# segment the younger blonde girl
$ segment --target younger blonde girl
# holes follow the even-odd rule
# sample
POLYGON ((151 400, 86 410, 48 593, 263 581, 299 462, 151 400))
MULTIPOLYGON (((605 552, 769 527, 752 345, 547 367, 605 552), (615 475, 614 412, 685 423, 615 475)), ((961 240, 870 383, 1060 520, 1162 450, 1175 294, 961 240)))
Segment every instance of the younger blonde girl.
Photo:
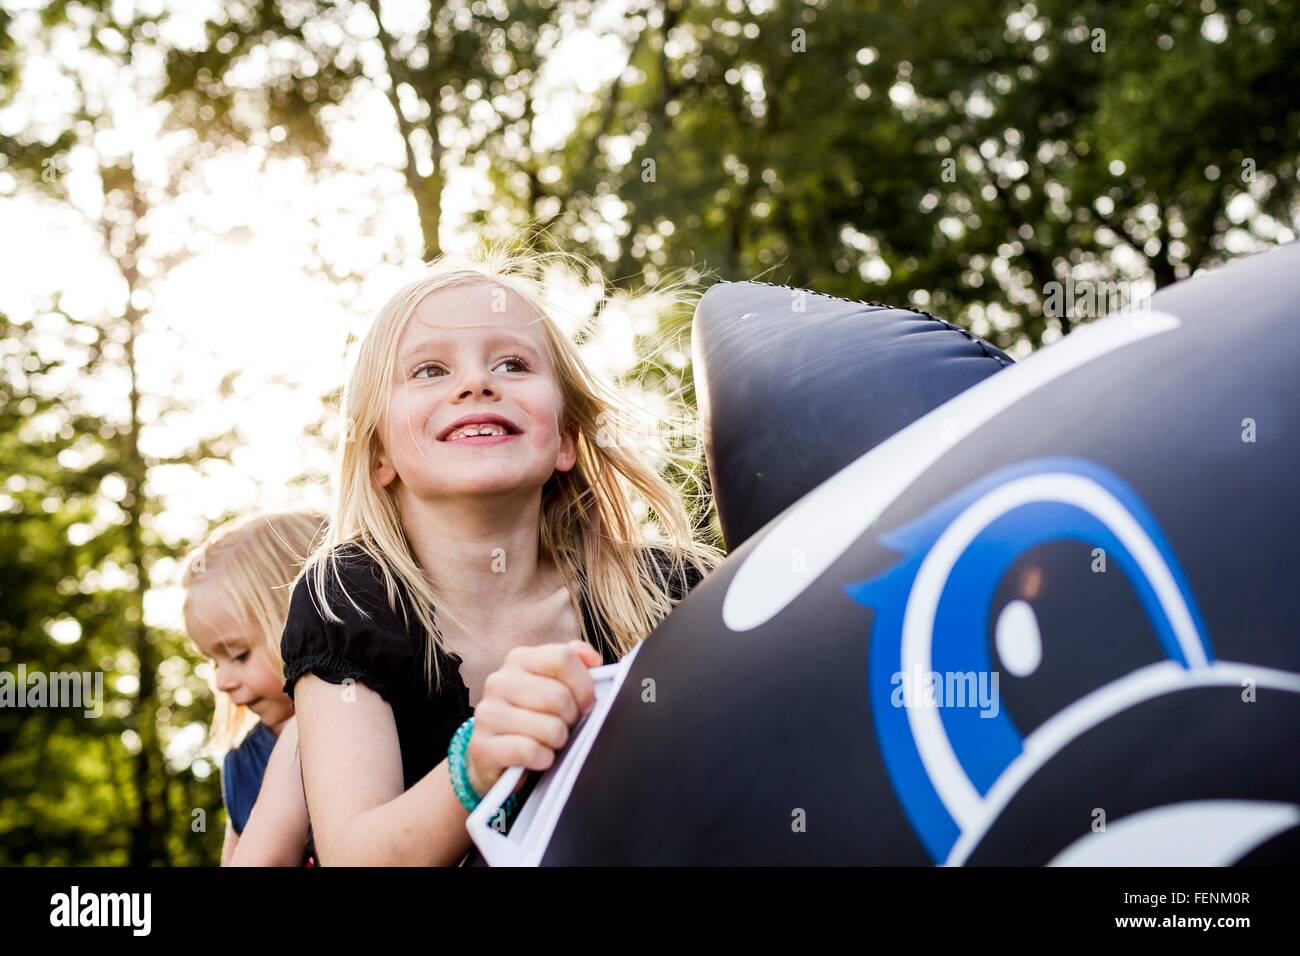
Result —
MULTIPOLYGON (((263 777, 278 740, 295 735, 292 700, 283 692, 283 668, 278 647, 289 603, 289 588, 322 533, 323 517, 308 510, 255 514, 225 523, 187 558, 181 582, 185 590, 184 615, 187 631, 199 650, 211 660, 216 703, 210 740, 222 758, 222 792, 228 818, 221 858, 223 866, 233 860, 261 787, 263 777)), ((270 857, 301 866, 306 839, 305 810, 295 833, 292 826, 275 828, 276 845, 265 847, 270 857)))

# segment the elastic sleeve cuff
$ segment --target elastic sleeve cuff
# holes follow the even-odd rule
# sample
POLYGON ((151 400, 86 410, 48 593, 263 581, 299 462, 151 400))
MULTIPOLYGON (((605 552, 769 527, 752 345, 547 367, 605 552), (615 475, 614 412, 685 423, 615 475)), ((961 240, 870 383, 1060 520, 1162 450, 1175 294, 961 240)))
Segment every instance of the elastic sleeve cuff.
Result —
POLYGON ((372 672, 360 667, 356 663, 329 653, 317 653, 286 661, 284 668, 284 692, 292 699, 294 695, 294 685, 299 678, 309 673, 329 683, 340 685, 346 680, 351 679, 366 686, 391 703, 392 688, 372 672))

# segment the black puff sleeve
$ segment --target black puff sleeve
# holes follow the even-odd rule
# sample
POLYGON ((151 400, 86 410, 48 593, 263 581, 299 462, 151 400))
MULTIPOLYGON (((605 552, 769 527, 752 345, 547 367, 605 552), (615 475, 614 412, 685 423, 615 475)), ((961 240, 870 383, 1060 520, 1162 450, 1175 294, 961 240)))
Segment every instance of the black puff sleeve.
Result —
MULTIPOLYGON (((351 556, 337 564, 347 597, 340 591, 331 567, 328 577, 329 609, 341 622, 326 620, 308 576, 301 577, 294 586, 280 648, 284 664, 284 691, 292 698, 296 679, 309 673, 336 685, 351 679, 370 688, 391 704, 408 694, 420 671, 413 645, 400 614, 389 607, 380 575, 369 558, 351 556)), ((422 631, 413 617, 412 626, 422 631)))

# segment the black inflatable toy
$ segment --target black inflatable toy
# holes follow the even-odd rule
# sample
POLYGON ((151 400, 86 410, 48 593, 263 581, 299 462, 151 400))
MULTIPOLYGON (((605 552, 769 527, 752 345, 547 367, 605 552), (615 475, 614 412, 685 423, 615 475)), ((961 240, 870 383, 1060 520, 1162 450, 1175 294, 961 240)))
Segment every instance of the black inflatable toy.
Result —
POLYGON ((823 481, 916 419, 1012 362, 1007 354, 933 315, 757 282, 716 284, 699 302, 692 341, 696 389, 713 490, 727 547, 733 550, 769 520, 823 481))
POLYGON ((826 338, 815 314, 789 315, 790 290, 736 283, 710 292, 697 313, 718 494, 740 546, 637 650, 586 754, 561 765, 562 809, 546 826, 541 864, 1210 864, 1300 860, 1300 544, 1299 245, 1289 244, 1159 292, 1147 312, 1104 318, 986 378, 985 369, 1004 360, 967 340, 942 359, 974 383, 885 438, 879 417, 953 385, 926 379, 932 354, 909 348, 918 318, 878 312, 882 347, 860 347, 838 313, 827 316, 851 369, 800 339, 826 338), (789 455, 748 420, 781 414, 788 395, 800 420, 833 423, 789 455), (871 448, 807 492, 800 462, 871 448), (749 340, 734 330, 783 312, 790 327, 749 340), (729 361, 723 352, 752 356, 768 347, 772 361, 729 361), (842 386, 857 381, 864 400, 847 402, 842 386))

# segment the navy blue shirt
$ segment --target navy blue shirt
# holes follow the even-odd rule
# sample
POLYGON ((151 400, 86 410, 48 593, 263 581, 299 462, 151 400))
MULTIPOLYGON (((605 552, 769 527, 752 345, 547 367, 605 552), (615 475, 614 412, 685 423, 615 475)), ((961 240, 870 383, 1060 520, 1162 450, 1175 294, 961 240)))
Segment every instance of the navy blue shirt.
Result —
POLYGON ((224 757, 221 780, 223 797, 229 819, 236 834, 242 834, 259 792, 268 761, 277 738, 276 734, 264 723, 259 722, 244 738, 239 745, 229 751, 224 757))

